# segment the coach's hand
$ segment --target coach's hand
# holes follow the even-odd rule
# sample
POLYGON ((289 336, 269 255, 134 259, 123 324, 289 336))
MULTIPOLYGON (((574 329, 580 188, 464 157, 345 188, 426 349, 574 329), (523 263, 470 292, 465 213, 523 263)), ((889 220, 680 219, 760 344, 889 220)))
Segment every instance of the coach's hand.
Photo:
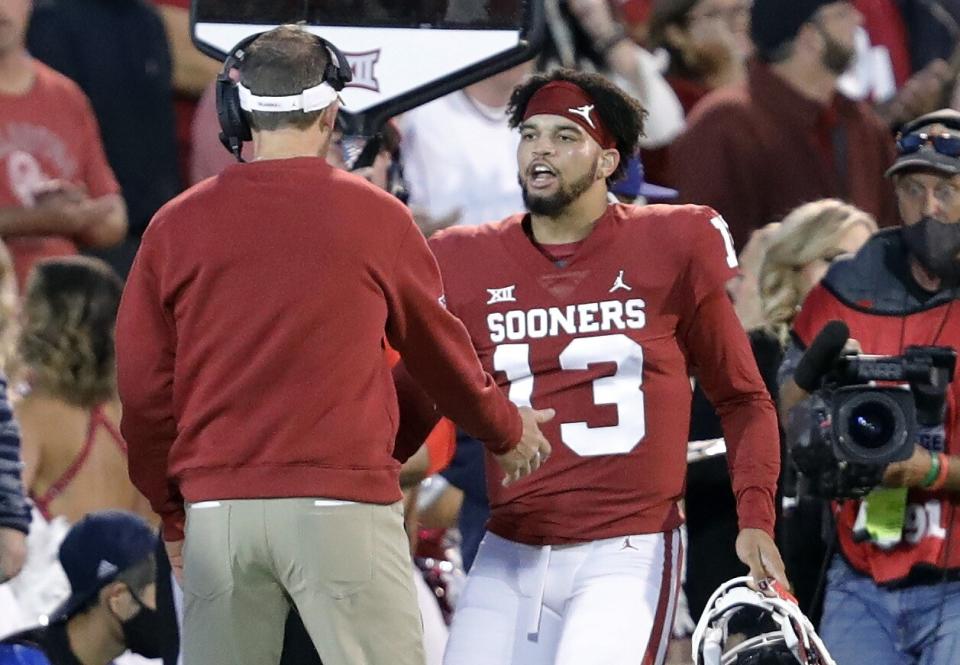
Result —
POLYGON ((171 569, 177 582, 182 588, 183 582, 183 551, 184 539, 176 541, 163 541, 171 567, 171 569))
POLYGON ((790 586, 786 575, 784 562, 774 541, 771 536, 761 529, 745 528, 740 531, 736 541, 736 552, 739 559, 749 567, 751 576, 757 585, 770 578, 776 579, 784 589, 789 590, 790 586))
POLYGON ((539 425, 550 421, 555 415, 554 409, 534 410, 522 406, 519 410, 523 424, 522 436, 516 447, 496 458, 505 475, 502 483, 506 486, 528 475, 545 463, 551 451, 551 446, 539 429, 539 425))

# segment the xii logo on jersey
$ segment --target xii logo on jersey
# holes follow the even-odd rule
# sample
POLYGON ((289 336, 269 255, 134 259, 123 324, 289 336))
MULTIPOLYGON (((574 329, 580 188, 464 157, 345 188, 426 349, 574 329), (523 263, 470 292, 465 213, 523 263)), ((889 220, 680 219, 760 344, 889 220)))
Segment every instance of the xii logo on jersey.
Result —
POLYGON ((506 302, 516 302, 516 298, 514 292, 516 285, 511 285, 503 288, 486 289, 489 295, 489 300, 485 303, 489 305, 506 302))
POLYGON ((378 79, 376 78, 374 68, 380 57, 380 48, 363 52, 345 52, 344 56, 347 60, 350 66, 352 75, 352 79, 345 87, 361 88, 376 92, 380 91, 378 79))

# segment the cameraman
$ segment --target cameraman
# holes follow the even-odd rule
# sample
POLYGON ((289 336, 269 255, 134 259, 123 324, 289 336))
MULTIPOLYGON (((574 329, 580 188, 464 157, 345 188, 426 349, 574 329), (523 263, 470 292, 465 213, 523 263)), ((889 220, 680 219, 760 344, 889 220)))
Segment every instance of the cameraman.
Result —
MULTIPOLYGON (((953 663, 960 648, 960 545, 956 525, 960 518, 956 508, 960 483, 960 427, 958 420, 959 381, 954 380, 947 389, 945 429, 924 428, 909 460, 888 465, 883 474, 883 486, 909 488, 905 504, 891 509, 897 520, 904 509, 899 541, 881 543, 855 536, 855 526, 863 501, 851 500, 834 504, 839 555, 833 557, 827 576, 822 636, 838 664, 953 663)), ((909 345, 960 347, 960 306, 955 306, 960 284, 960 112, 944 110, 920 117, 904 126, 898 142, 898 157, 887 173, 893 180, 903 227, 878 232, 852 259, 835 263, 822 282, 811 291, 794 323, 793 342, 781 369, 781 413, 785 413, 808 395, 792 380, 798 361, 826 322, 839 318, 849 326, 852 345, 869 354, 898 355, 909 345)))

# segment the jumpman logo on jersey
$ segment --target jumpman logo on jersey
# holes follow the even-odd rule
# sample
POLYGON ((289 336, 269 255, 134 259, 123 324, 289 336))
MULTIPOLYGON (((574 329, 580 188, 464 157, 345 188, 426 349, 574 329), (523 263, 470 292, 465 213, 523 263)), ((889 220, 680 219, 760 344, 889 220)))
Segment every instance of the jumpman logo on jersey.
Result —
POLYGON ((570 108, 567 111, 584 118, 591 128, 596 129, 595 125, 590 115, 596 105, 585 105, 580 107, 570 108))
POLYGON ((632 291, 632 287, 626 284, 624 280, 624 270, 620 270, 618 275, 613 285, 609 291, 611 293, 619 289, 622 289, 628 291, 632 291))
POLYGON ((505 302, 516 302, 514 291, 517 285, 511 285, 507 287, 491 289, 486 289, 490 297, 486 304, 490 305, 493 304, 505 302))
POLYGON ((621 551, 628 549, 633 549, 631 550, 639 551, 637 547, 632 544, 630 540, 630 536, 627 536, 621 548, 621 551))

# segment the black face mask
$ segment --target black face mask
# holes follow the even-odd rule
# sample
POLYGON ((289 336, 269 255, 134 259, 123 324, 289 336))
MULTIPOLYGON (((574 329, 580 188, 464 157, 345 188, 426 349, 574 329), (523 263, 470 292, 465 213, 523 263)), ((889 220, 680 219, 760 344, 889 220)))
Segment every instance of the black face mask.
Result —
POLYGON ((128 649, 146 658, 159 658, 164 655, 163 633, 161 629, 158 611, 146 607, 134 594, 135 601, 140 605, 140 611, 128 620, 121 623, 125 643, 128 649))
POLYGON ((951 286, 960 283, 960 259, 956 258, 960 250, 960 223, 945 223, 925 215, 918 223, 902 227, 903 238, 910 251, 931 274, 939 277, 951 286))

